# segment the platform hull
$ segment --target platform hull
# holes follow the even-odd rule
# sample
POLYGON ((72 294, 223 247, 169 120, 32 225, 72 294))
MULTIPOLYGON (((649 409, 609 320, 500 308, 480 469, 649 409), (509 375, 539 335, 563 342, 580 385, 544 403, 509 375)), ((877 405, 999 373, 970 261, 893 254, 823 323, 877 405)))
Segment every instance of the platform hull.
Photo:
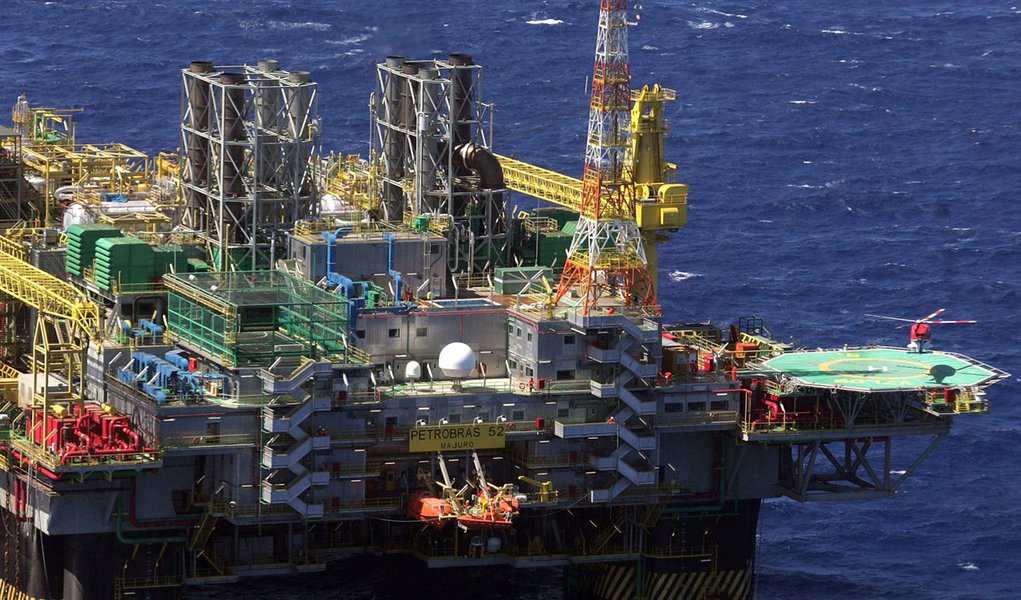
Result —
POLYGON ((653 541, 667 546, 669 556, 644 556, 634 561, 593 565, 571 566, 565 568, 565 598, 573 600, 656 600, 691 599, 746 600, 754 597, 754 572, 755 538, 761 500, 747 500, 732 504, 719 511, 702 514, 667 510, 652 532, 653 541), (672 548, 669 539, 675 540, 672 548))

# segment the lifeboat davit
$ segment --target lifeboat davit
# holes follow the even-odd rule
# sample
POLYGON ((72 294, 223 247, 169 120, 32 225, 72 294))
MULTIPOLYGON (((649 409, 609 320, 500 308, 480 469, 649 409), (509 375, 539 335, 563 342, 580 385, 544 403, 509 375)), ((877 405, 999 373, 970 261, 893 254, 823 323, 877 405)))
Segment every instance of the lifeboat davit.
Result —
POLYGON ((480 500, 478 504, 468 509, 466 513, 458 516, 457 521, 467 529, 484 530, 505 530, 512 527, 512 516, 517 513, 519 506, 517 499, 509 496, 502 496, 495 500, 480 500))

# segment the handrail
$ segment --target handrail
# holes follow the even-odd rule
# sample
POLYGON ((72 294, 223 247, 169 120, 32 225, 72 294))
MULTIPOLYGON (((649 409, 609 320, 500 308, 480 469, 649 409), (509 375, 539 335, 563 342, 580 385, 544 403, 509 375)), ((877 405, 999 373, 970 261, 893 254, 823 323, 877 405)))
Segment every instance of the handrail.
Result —
POLYGON ((245 433, 241 434, 218 434, 214 435, 204 434, 172 436, 160 438, 161 445, 164 450, 198 447, 207 447, 258 444, 260 439, 258 434, 245 433))

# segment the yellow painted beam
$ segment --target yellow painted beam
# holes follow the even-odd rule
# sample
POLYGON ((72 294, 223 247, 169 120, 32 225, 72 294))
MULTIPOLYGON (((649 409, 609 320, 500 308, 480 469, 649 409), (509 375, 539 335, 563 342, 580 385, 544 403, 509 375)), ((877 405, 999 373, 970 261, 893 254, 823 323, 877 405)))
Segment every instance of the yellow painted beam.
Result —
POLYGON ((74 322, 91 338, 99 334, 100 308, 75 287, 32 265, 11 254, 0 250, 0 294, 11 296, 49 316, 74 322))
POLYGON ((522 193, 580 212, 582 195, 582 181, 556 172, 545 169, 502 155, 496 155, 503 169, 505 185, 511 190, 522 193))

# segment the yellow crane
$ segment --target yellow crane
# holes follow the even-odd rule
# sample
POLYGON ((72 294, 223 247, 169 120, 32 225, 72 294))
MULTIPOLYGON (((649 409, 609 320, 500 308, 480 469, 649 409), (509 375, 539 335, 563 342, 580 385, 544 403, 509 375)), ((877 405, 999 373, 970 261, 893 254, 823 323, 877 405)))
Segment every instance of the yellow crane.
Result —
MULTIPOLYGON (((636 211, 635 217, 642 234, 647 261, 654 285, 658 287, 656 249, 656 244, 664 238, 663 232, 676 230, 686 225, 688 185, 671 182, 677 166, 663 160, 664 137, 669 128, 663 112, 665 104, 676 99, 675 91, 656 84, 632 91, 631 129, 632 139, 628 154, 628 167, 635 185, 636 211)), ((503 169, 505 184, 509 189, 580 212, 582 196, 582 184, 581 180, 502 155, 497 155, 503 169)))
POLYGON ((523 475, 518 477, 518 480, 531 485, 538 489, 538 499, 540 503, 544 503, 557 500, 558 492, 554 490, 552 481, 547 481, 541 482, 523 475))
POLYGON ((0 296, 11 298, 35 309, 37 313, 30 363, 33 379, 33 404, 43 408, 43 415, 48 414, 51 408, 59 405, 67 410, 69 404, 82 404, 84 400, 84 389, 86 357, 89 341, 99 336, 101 308, 72 285, 30 264, 16 255, 0 249, 0 296))

